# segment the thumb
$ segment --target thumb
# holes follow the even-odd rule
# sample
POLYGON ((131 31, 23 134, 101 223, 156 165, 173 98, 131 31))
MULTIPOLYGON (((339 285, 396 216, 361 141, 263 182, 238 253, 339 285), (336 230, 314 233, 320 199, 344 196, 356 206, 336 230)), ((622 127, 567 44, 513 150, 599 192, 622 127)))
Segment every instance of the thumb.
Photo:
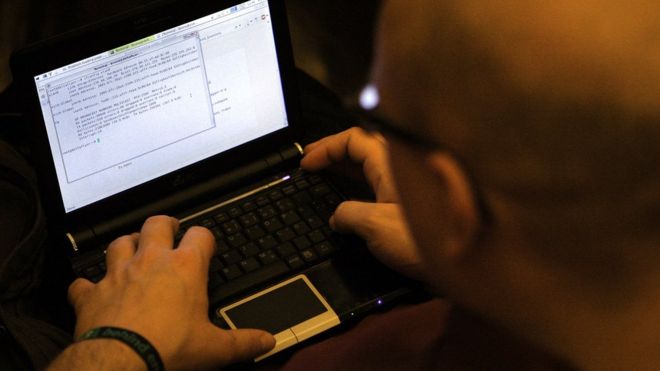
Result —
POLYGON ((211 352, 205 354, 211 354, 218 358, 212 363, 222 366, 238 362, 246 361, 261 355, 271 350, 275 345, 275 340, 273 336, 267 332, 260 330, 251 329, 223 330, 213 326, 213 335, 209 337, 213 339, 207 343, 209 347, 216 348, 211 352))
POLYGON ((383 263, 393 269, 411 278, 422 281, 426 275, 421 256, 414 242, 400 206, 394 203, 369 203, 353 201, 347 201, 339 205, 330 221, 331 227, 336 231, 342 233, 353 233, 365 240, 372 254, 383 263))
POLYGON ((77 311, 83 300, 82 300, 86 293, 87 293, 94 288, 95 284, 86 279, 82 278, 78 278, 69 286, 68 291, 68 297, 69 301, 77 311))
POLYGON ((378 204, 365 202, 353 201, 345 201, 339 205, 330 219, 329 224, 334 231, 341 233, 351 233, 356 234, 367 241, 371 240, 376 232, 374 219, 378 218, 378 204))

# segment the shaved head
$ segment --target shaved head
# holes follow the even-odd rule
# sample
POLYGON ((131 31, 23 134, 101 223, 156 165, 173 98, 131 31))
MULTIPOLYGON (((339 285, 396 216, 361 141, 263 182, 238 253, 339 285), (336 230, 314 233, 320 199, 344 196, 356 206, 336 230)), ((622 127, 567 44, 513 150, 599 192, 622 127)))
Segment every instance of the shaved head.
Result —
POLYGON ((482 189, 498 223, 518 229, 538 253, 598 280, 623 279, 632 259, 647 259, 649 254, 656 255, 660 233, 660 172, 656 170, 660 159, 660 28, 660 4, 656 1, 538 1, 448 0, 387 1, 379 30, 374 79, 381 91, 383 109, 387 115, 416 131, 435 137, 457 153, 482 189), (643 258, 625 248, 632 239, 643 258))

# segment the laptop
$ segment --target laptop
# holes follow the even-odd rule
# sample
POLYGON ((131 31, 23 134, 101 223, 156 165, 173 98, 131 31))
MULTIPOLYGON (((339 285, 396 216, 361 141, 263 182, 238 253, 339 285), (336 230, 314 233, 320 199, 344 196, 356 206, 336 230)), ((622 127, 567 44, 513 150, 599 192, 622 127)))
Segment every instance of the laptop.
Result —
POLYGON ((260 328, 275 334, 277 347, 262 359, 396 300, 410 292, 404 280, 375 261, 358 239, 334 234, 327 225, 328 218, 344 197, 324 174, 306 174, 297 167, 304 152, 299 142, 301 122, 284 2, 277 0, 222 1, 168 1, 155 3, 25 49, 13 56, 12 64, 17 85, 22 88, 30 119, 35 125, 35 159, 51 234, 62 240, 76 274, 98 282, 105 273, 105 247, 118 236, 137 231, 148 216, 159 214, 175 215, 182 222, 178 238, 193 224, 208 227, 216 236, 216 250, 209 273, 210 318, 223 328, 260 328))

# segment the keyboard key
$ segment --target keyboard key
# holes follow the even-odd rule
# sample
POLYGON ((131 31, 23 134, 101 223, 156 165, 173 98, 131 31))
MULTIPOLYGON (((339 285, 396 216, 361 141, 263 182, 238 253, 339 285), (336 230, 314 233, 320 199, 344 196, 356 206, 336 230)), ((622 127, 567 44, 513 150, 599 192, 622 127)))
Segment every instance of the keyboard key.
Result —
POLYGON ((199 225, 201 226, 209 229, 215 226, 216 224, 215 220, 212 218, 205 218, 200 221, 199 220, 199 225))
POLYGON ((232 218, 236 218, 241 215, 243 214, 243 212, 240 207, 236 206, 231 208, 228 211, 228 215, 232 218))
POLYGON ((331 192, 333 190, 326 184, 322 183, 312 187, 309 191, 312 196, 315 197, 319 197, 331 192))
POLYGON ((269 204, 270 202, 270 201, 267 197, 263 196, 260 196, 255 199, 255 203, 260 207, 262 207, 269 204))
POLYGON ((208 283, 208 287, 211 289, 215 288, 224 283, 225 281, 222 277, 219 272, 211 272, 209 275, 208 283))
POLYGON ((294 209, 296 206, 294 202, 290 199, 286 198, 276 202, 275 204, 277 207, 281 212, 285 212, 289 210, 294 209))
POLYGON ((244 260, 239 263, 240 267, 247 273, 253 272, 254 271, 260 268, 260 265, 255 258, 249 258, 244 260))
POLYGON ((314 261, 318 260, 318 256, 317 255, 314 251, 310 249, 308 249, 300 251, 300 254, 305 262, 310 263, 314 262, 314 261))
POLYGON ((223 267, 223 265, 219 258, 214 256, 211 260, 210 262, 209 271, 211 272, 215 272, 220 271, 223 267))
POLYGON ((305 219, 306 222, 311 229, 316 229, 324 225, 324 224, 321 220, 321 219, 315 216, 310 216, 305 219))
POLYGON ((285 195, 291 195, 297 192, 297 188, 293 185, 289 185, 285 187, 282 190, 285 195))
POLYGON ((274 248, 278 244, 274 237, 269 235, 258 239, 257 241, 261 247, 262 249, 266 250, 274 248))
POLYGON ((243 227, 249 227, 254 225, 258 223, 259 219, 255 213, 250 212, 250 213, 240 216, 239 220, 243 227))
POLYGON ((240 268, 236 265, 232 265, 222 269, 222 273, 227 280, 232 280, 237 278, 241 276, 243 273, 240 268))
POLYGON ((259 253, 261 251, 260 250, 256 244, 251 242, 247 244, 240 247, 239 250, 245 257, 251 257, 259 253))
POLYGON ((290 268, 294 270, 302 268, 305 264, 303 260, 296 254, 287 258, 286 261, 290 268))
POLYGON ((275 208, 271 205, 266 206, 261 208, 257 211, 259 216, 264 220, 269 219, 277 215, 278 213, 275 208))
POLYGON ((301 190, 308 188, 310 185, 310 183, 306 180, 302 179, 304 180, 297 181, 296 184, 297 188, 301 190))
POLYGON ((306 191, 301 191, 291 197, 293 200, 299 204, 306 204, 310 203, 312 199, 306 191))
POLYGON ((318 175, 312 175, 307 179, 313 184, 317 184, 321 182, 322 180, 322 178, 318 175))
POLYGON ((272 201, 276 201, 283 198, 284 196, 284 194, 279 190, 274 190, 268 193, 268 198, 272 201))
POLYGON ((235 247, 233 248, 239 247, 247 243, 248 241, 245 236, 241 233, 240 232, 233 235, 227 237, 227 242, 228 242, 230 246, 235 247))
POLYGON ((314 243, 318 243, 324 240, 325 240, 325 236, 320 230, 316 230, 311 232, 308 234, 309 239, 314 243))
POLYGON ((220 212, 216 214, 213 217, 217 224, 223 224, 229 221, 230 219, 230 217, 224 212, 220 212))
POLYGON ((263 251, 256 255, 259 260, 263 265, 267 265, 279 260, 277 256, 274 251, 270 250, 266 251, 263 251))
POLYGON ((254 226, 246 229, 245 232, 249 240, 255 240, 265 236, 266 232, 260 227, 258 226, 254 226))
POLYGON ((222 225, 222 228, 225 234, 229 236, 234 234, 241 230, 241 227, 239 223, 234 220, 227 222, 222 225))
POLYGON ((286 225, 291 225, 296 223, 300 221, 300 217, 299 216, 295 211, 291 210, 292 211, 288 211, 281 214, 281 218, 286 225))
POLYGON ((278 261, 265 266, 258 270, 244 275, 217 287, 209 292, 209 302, 211 305, 215 304, 224 299, 242 292, 263 282, 277 277, 289 271, 289 267, 282 261, 278 261))
POLYGON ((102 273, 101 269, 97 266, 91 266, 84 269, 83 273, 85 276, 90 278, 93 277, 100 275, 102 273))
POLYGON ((220 240, 224 237, 224 233, 223 235, 221 228, 216 226, 216 227, 211 228, 210 230, 214 236, 216 240, 216 241, 220 240))
POLYGON ((225 264, 229 266, 237 263, 242 260, 242 257, 238 251, 234 250, 231 250, 227 252, 220 255, 225 264))
POLYGON ((186 232, 186 229, 184 228, 180 228, 174 238, 175 242, 179 242, 182 239, 186 232))
POLYGON ((248 202, 244 202, 241 206, 244 211, 249 212, 254 210, 257 209, 257 204, 253 201, 246 201, 248 202))
POLYGON ((279 221, 280 220, 276 217, 273 218, 268 220, 264 222, 263 221, 263 225, 267 231, 271 233, 276 231, 284 227, 284 225, 279 221))
POLYGON ((318 253, 318 255, 322 257, 326 257, 333 253, 336 249, 328 242, 326 241, 321 243, 314 246, 314 250, 318 253))
POLYGON ((314 216, 317 216, 316 212, 310 207, 306 205, 304 205, 296 208, 296 210, 301 217, 303 219, 314 216))
POLYGON ((343 201, 341 197, 334 193, 331 194, 326 196, 325 200, 329 208, 333 209, 333 210, 337 208, 343 201))
POLYGON ((293 227, 294 232, 298 235, 303 235, 307 234, 310 230, 310 229, 304 221, 301 221, 301 222, 294 224, 293 227))
POLYGON ((221 240, 220 241, 216 241, 216 254, 221 254, 226 252, 230 250, 230 249, 229 245, 225 242, 221 240))
POLYGON ((298 250, 302 250, 306 249, 311 246, 311 243, 308 238, 304 236, 299 236, 301 237, 298 237, 293 240, 293 244, 295 245, 298 250))
POLYGON ((296 237, 295 233, 289 228, 287 227, 276 232, 276 235, 281 242, 286 242, 296 237))
POLYGON ((278 253, 282 258, 286 258, 291 255, 296 253, 296 249, 294 247, 291 243, 284 243, 276 248, 276 249, 278 253))

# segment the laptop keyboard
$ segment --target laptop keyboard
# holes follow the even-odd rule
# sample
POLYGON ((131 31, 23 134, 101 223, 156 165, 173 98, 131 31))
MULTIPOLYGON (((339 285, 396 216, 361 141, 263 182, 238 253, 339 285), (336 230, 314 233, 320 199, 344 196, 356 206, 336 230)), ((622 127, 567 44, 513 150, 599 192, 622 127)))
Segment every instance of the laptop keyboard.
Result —
MULTIPOLYGON (((188 228, 197 225, 208 228, 216 238, 216 251, 210 263, 208 286, 210 303, 214 303, 287 273, 299 271, 331 256, 337 249, 336 237, 327 225, 327 220, 343 198, 319 176, 314 174, 300 174, 280 184, 199 217, 182 225, 175 239, 178 244, 188 228)), ((97 283, 105 273, 105 258, 102 258, 77 273, 97 283)))

